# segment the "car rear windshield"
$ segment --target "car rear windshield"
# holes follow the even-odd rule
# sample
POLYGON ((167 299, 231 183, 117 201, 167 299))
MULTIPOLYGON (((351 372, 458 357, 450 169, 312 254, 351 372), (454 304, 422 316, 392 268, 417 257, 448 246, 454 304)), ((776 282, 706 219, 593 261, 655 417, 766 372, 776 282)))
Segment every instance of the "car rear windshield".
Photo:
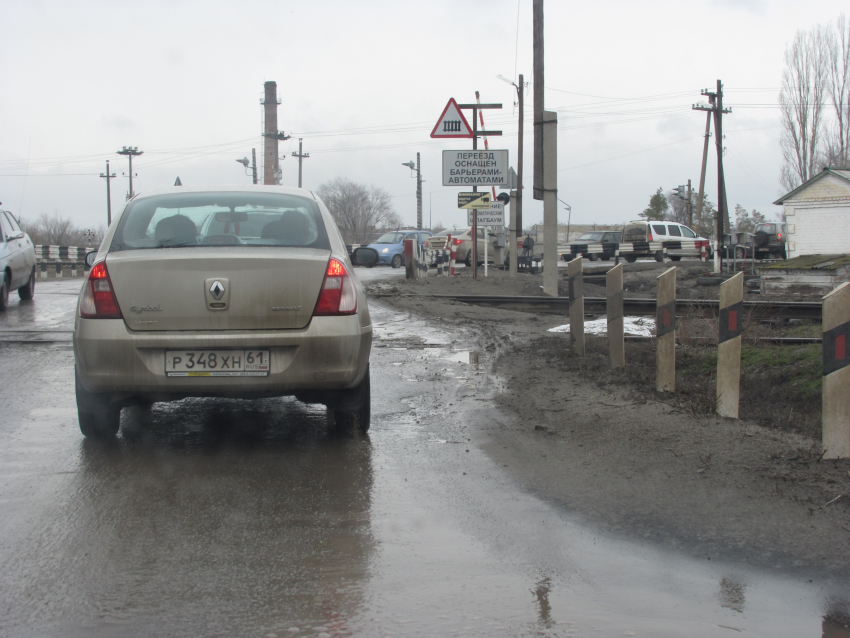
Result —
POLYGON ((299 196, 274 193, 210 192, 204 193, 183 193, 153 196, 133 201, 125 208, 109 250, 114 251, 159 248, 207 246, 270 246, 330 249, 329 239, 316 201, 299 196))
POLYGON ((602 232, 588 232, 581 235, 578 239, 580 240, 594 241, 598 241, 602 240, 604 233, 602 232))
POLYGON ((463 228, 459 229, 448 229, 440 232, 435 235, 435 237, 452 235, 453 237, 457 237, 467 232, 470 229, 463 228))
POLYGON ((756 227, 755 232, 763 231, 769 235, 776 234, 776 224, 772 223, 766 223, 764 224, 760 224, 756 227))

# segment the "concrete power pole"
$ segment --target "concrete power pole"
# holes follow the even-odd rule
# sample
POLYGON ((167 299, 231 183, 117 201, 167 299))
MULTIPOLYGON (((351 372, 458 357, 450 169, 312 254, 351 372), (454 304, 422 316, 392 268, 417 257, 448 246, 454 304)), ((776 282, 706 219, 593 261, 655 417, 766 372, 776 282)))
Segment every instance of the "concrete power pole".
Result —
POLYGON ((264 146, 264 167, 263 184, 268 185, 280 184, 281 174, 279 162, 278 141, 288 140, 291 136, 285 136, 283 132, 278 131, 277 108, 280 102, 276 92, 276 82, 269 81, 264 83, 264 99, 263 97, 265 128, 263 135, 265 139, 264 146))
POLYGON ((253 183, 255 186, 258 182, 258 177, 256 159, 256 149, 252 147, 252 173, 253 183))
POLYGON ((534 100, 533 111, 534 133, 533 184, 533 198, 537 200, 543 200, 543 122, 544 100, 544 31, 543 0, 533 0, 533 94, 534 100))
POLYGON ((137 147, 126 147, 116 153, 119 154, 128 156, 129 162, 129 193, 127 198, 128 200, 133 198, 135 194, 133 188, 133 177, 132 160, 134 156, 140 156, 144 151, 139 151, 137 147))
POLYGON ((417 152, 417 161, 416 165, 417 177, 417 230, 422 230, 422 180, 421 175, 420 152, 417 152))
POLYGON ((101 173, 100 177, 106 179, 107 193, 107 214, 108 220, 107 229, 111 224, 111 201, 110 180, 116 177, 116 173, 110 173, 109 165, 109 161, 106 159, 106 174, 101 173))
POLYGON ((705 191, 704 190, 708 151, 709 145, 711 117, 710 109, 706 116, 706 127, 702 163, 699 190, 697 198, 697 209, 696 224, 698 230, 701 225, 705 191))
POLYGON ((292 156, 297 157, 298 159, 298 187, 301 188, 302 186, 302 160, 310 157, 309 153, 302 153, 302 142, 303 138, 299 138, 299 148, 298 152, 292 152, 292 156))

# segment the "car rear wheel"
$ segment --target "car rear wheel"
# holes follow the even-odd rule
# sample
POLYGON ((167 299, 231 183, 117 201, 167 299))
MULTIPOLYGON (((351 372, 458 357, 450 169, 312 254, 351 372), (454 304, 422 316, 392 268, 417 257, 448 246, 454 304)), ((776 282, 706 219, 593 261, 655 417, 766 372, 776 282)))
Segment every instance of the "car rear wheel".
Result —
POLYGON ((629 255, 624 255, 624 259, 629 263, 634 263, 638 260, 636 255, 628 254, 629 255))
POLYGON ((680 261, 682 257, 680 256, 670 256, 670 259, 675 262, 679 262, 680 261))
POLYGON ((465 258, 464 263, 467 267, 471 267, 472 265, 472 250, 470 249, 467 254, 465 258))
POLYGON ((371 405, 370 374, 367 368, 366 374, 359 385, 353 389, 341 391, 339 397, 341 406, 337 407, 332 403, 328 408, 330 426, 333 433, 343 435, 350 435, 356 433, 366 433, 370 427, 371 405))
POLYGON ((30 300, 33 298, 34 294, 35 281, 36 277, 35 268, 33 268, 31 272, 30 277, 26 285, 18 289, 18 295, 21 300, 30 300))
POLYGON ((114 437, 119 432, 121 407, 111 403, 107 398, 100 394, 88 391, 82 384, 75 369, 75 388, 80 430, 85 437, 105 439, 114 437))
POLYGON ((656 251, 654 255, 654 258, 656 262, 663 262, 664 259, 664 255, 662 251, 656 251))
POLYGON ((391 265, 393 268, 397 268, 401 267, 402 263, 402 256, 398 254, 394 255, 391 261, 391 265))
POLYGON ((8 274, 3 273, 2 287, 0 287, 0 310, 6 310, 9 302, 10 282, 8 274))
POLYGON ((596 254, 588 254, 587 256, 590 262, 591 261, 597 261, 598 258, 596 254))

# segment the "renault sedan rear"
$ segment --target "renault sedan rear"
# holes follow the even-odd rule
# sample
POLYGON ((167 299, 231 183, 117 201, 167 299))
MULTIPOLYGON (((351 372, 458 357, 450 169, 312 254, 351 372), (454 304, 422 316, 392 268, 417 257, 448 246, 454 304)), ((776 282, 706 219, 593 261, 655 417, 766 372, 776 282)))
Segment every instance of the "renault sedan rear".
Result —
MULTIPOLYGON (((113 436, 119 429, 121 408, 128 405, 197 397, 259 398, 291 395, 306 402, 326 404, 335 427, 368 429, 370 405, 369 358, 373 332, 362 286, 355 276, 343 239, 324 203, 308 190, 266 186, 199 190, 176 188, 133 198, 109 230, 93 262, 79 298, 74 335, 76 391, 80 429, 85 436, 113 436)), ((377 261, 377 253, 366 248, 355 251, 354 260, 377 261)))

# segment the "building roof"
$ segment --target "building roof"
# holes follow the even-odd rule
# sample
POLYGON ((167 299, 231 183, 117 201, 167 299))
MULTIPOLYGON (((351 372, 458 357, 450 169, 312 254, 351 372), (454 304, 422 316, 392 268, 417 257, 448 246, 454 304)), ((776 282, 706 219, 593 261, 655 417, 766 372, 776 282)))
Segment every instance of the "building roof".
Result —
POLYGON ((830 174, 836 176, 850 184, 850 168, 825 167, 822 171, 773 203, 776 205, 784 204, 786 200, 790 199, 814 183, 830 174))

